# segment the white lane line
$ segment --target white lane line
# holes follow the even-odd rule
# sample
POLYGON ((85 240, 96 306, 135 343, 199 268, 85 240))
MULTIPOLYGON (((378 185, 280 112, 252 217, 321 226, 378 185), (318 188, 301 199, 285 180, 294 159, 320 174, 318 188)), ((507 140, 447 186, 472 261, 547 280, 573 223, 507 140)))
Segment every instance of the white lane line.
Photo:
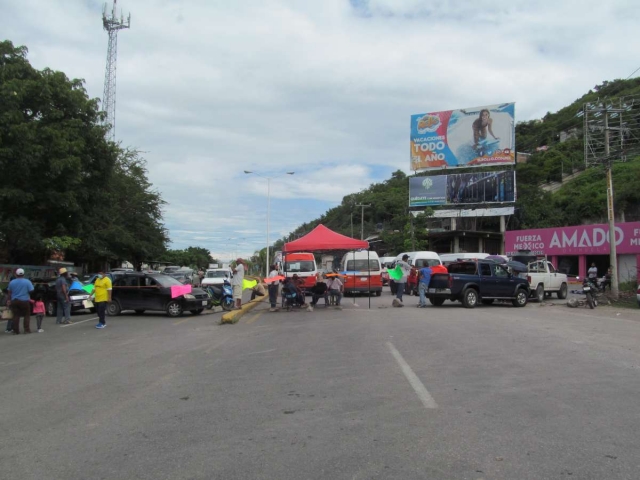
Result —
POLYGON ((386 342, 387 345, 397 362, 401 366, 402 371, 423 404, 425 408, 437 408, 438 406, 423 384, 403 358, 391 342, 386 342))
POLYGON ((62 328, 68 327, 76 325, 89 321, 97 320, 100 317, 94 317, 96 318, 91 318, 80 321, 74 322, 71 324, 61 325, 62 328))
POLYGON ((276 349, 269 349, 271 350, 267 350, 261 351, 248 353, 243 356, 254 355, 268 353, 278 350, 276 349))

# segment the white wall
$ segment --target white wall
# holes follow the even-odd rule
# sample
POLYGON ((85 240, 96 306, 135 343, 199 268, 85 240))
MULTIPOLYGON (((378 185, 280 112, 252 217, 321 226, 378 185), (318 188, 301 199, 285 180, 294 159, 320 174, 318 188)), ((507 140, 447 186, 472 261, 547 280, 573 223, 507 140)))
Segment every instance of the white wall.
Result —
POLYGON ((634 254, 627 255, 618 255, 618 263, 619 273, 618 277, 620 282, 636 281, 637 275, 637 264, 636 260, 637 256, 634 254))

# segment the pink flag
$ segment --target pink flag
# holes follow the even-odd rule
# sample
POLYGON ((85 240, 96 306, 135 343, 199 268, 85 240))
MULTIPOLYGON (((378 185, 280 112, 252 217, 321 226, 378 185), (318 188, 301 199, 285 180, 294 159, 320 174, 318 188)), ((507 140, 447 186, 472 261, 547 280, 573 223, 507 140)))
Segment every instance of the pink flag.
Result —
POLYGON ((192 286, 187 284, 188 285, 177 285, 171 286, 171 298, 175 298, 185 294, 189 294, 192 290, 192 286))

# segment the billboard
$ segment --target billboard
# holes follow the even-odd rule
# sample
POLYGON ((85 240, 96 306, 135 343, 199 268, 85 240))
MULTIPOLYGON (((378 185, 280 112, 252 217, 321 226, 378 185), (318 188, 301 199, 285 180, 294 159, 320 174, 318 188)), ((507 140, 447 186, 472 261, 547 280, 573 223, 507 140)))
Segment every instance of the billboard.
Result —
POLYGON ((414 171, 420 170, 478 166, 489 166, 511 164, 515 163, 515 131, 514 102, 466 109, 411 115, 410 160, 410 169, 414 171))
POLYGON ((409 178, 409 207, 445 205, 514 202, 516 198, 515 171, 498 171, 494 172, 484 172, 415 177, 409 178))

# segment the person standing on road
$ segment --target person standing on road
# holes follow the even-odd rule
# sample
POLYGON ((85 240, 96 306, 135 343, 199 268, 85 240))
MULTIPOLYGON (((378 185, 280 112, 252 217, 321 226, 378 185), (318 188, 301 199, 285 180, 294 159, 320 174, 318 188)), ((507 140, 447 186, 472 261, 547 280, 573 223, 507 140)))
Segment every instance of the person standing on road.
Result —
POLYGON ((593 282, 597 285, 597 282, 598 270, 594 261, 591 266, 588 270, 588 279, 593 282))
POLYGON ((30 312, 31 314, 30 294, 34 289, 33 285, 29 280, 24 278, 24 271, 21 267, 16 270, 16 278, 10 282, 7 288, 10 295, 10 301, 8 302, 13 312, 12 326, 14 335, 20 334, 20 316, 24 317, 24 333, 27 334, 31 333, 30 328, 30 312))
POLYGON ((410 257, 406 254, 402 256, 402 260, 397 262, 396 266, 400 266, 403 274, 402 278, 396 282, 396 297, 401 303, 402 301, 403 295, 408 276, 411 272, 411 266, 406 262, 410 257))
POLYGON ((33 305, 33 314, 36 315, 37 329, 38 333, 42 333, 45 331, 40 327, 42 327, 42 323, 45 313, 45 306, 42 297, 42 295, 38 295, 35 301, 31 301, 33 305))
POLYGON ((420 301, 418 305, 419 308, 424 308, 427 306, 426 301, 426 294, 430 280, 432 272, 430 267, 424 267, 419 270, 419 283, 418 287, 419 291, 420 301))
POLYGON ((99 318, 99 322, 96 326, 97 329, 102 329, 106 327, 106 311, 108 303, 112 301, 112 283, 110 278, 101 271, 98 274, 94 284, 94 304, 99 318))
MULTIPOLYGON (((268 284, 268 289, 270 305, 270 312, 275 312, 277 309, 277 305, 279 285, 279 282, 274 281, 268 284)), ((275 265, 270 265, 270 272, 267 278, 273 278, 279 275, 279 273, 275 265)))
POLYGON ((245 273, 245 269, 244 262, 242 258, 238 258, 236 261, 236 265, 233 269, 232 287, 233 289, 233 297, 235 301, 235 309, 237 310, 241 309, 242 301, 243 282, 245 273))
POLYGON ((69 273, 65 267, 59 269, 59 276, 55 283, 57 306, 57 313, 56 324, 71 324, 70 311, 70 304, 68 292, 69 292, 69 273))

